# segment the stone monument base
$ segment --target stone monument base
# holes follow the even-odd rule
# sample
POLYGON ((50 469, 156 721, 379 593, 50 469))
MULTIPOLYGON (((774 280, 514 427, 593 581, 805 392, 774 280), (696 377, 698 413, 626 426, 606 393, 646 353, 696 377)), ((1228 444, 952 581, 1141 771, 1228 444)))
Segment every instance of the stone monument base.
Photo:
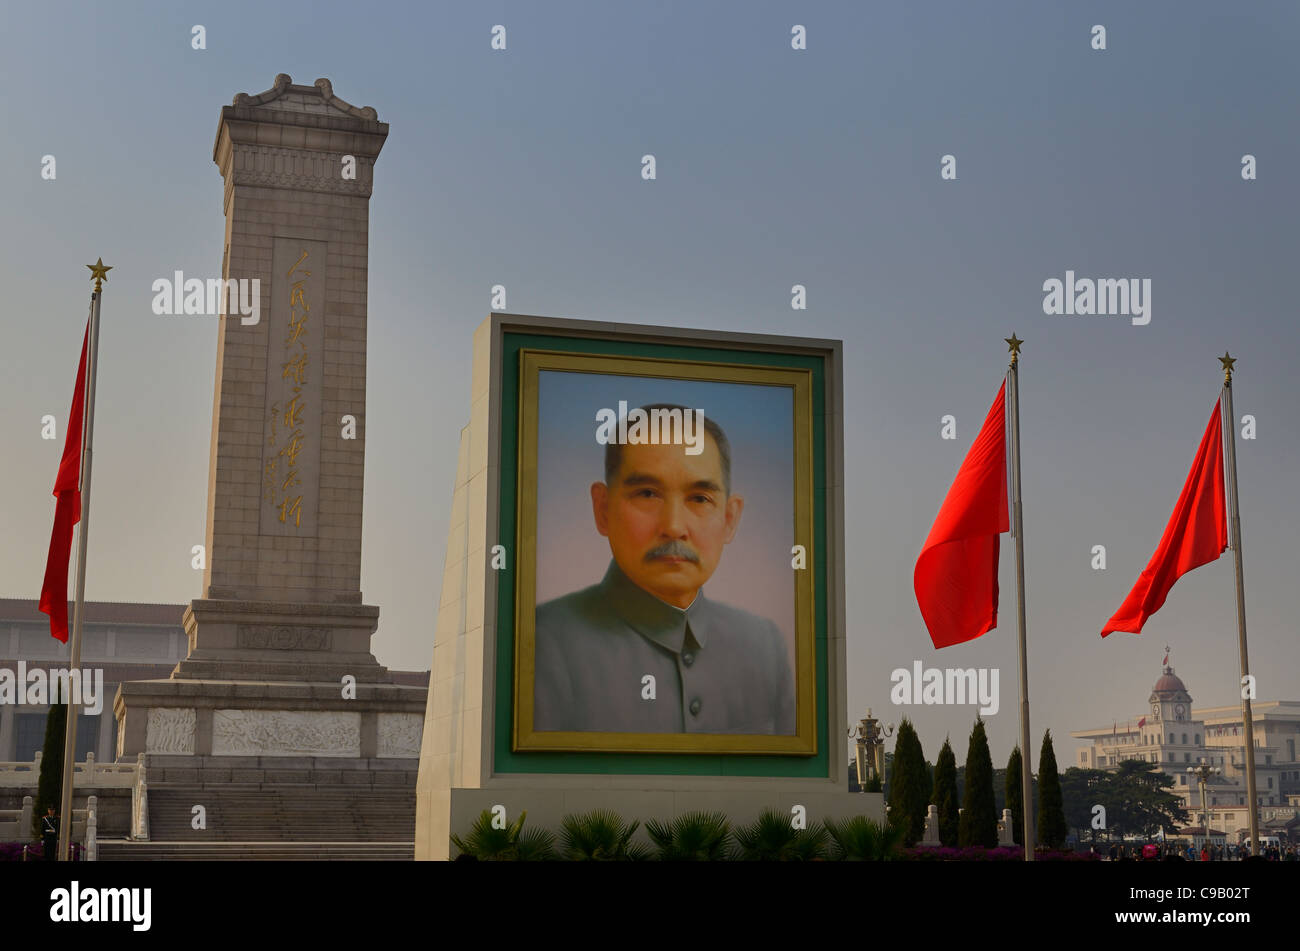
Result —
MULTIPOLYGON (((121 683, 113 705, 119 725, 117 758, 132 759, 144 752, 149 839, 187 847, 216 842, 412 842, 415 792, 426 688, 394 684, 357 683, 346 690, 340 683, 170 679, 121 683), (193 806, 204 806, 205 825, 196 830, 191 824, 193 806)), ((198 851, 192 857, 222 858, 222 854, 198 851)))
POLYGON ((339 683, 345 675, 352 675, 357 682, 378 683, 387 680, 387 668, 378 664, 370 650, 370 640, 378 625, 379 607, 360 604, 245 601, 208 598, 192 600, 181 621, 188 637, 188 656, 179 663, 171 676, 187 680, 303 681, 339 683))
POLYGON ((418 760, 427 689, 397 684, 358 683, 347 689, 339 682, 329 683, 170 679, 122 682, 115 697, 114 712, 119 724, 117 760, 134 759, 139 753, 208 758, 233 757, 272 757, 362 759, 392 758, 418 760))

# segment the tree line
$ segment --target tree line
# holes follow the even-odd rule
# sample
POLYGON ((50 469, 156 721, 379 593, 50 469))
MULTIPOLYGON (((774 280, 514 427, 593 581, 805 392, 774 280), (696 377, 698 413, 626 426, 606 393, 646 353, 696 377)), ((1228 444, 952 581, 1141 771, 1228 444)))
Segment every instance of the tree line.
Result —
MULTIPOLYGON (((889 820, 902 830, 908 847, 922 840, 928 805, 937 806, 939 842, 948 847, 997 846, 997 825, 1004 808, 1011 810, 1014 841, 1023 846, 1024 801, 1022 791, 1023 757, 1017 744, 1003 769, 993 769, 984 723, 978 718, 971 732, 964 766, 957 766, 954 751, 947 737, 933 765, 925 759, 918 734, 906 717, 898 728, 894 753, 886 756, 886 779, 883 789, 889 808, 889 820)), ((1116 837, 1154 837, 1159 831, 1172 836, 1189 819, 1173 789, 1174 780, 1151 763, 1126 759, 1113 771, 1072 767, 1059 774, 1050 731, 1044 732, 1037 776, 1031 776, 1031 819, 1037 831, 1037 844, 1046 849, 1061 849, 1072 831, 1080 842, 1116 837)), ((856 780, 851 764, 850 781, 856 780)))
MULTIPOLYGON (((1005 769, 994 771, 983 720, 977 719, 969 738, 965 764, 959 768, 950 741, 946 739, 933 766, 926 761, 915 727, 905 717, 898 728, 893 756, 888 758, 885 792, 889 806, 889 820, 903 830, 906 845, 911 846, 922 840, 928 806, 933 803, 938 811, 938 837, 942 846, 995 848, 998 842, 998 823, 1002 808, 1011 809, 1014 842, 1023 846, 1024 801, 1022 792, 1023 760, 1018 746, 1014 749, 1005 769)), ((1031 819, 1036 824, 1038 845, 1048 849, 1062 849, 1068 833, 1060 780, 1049 730, 1044 735, 1039 760, 1039 773, 1031 791, 1031 819)))

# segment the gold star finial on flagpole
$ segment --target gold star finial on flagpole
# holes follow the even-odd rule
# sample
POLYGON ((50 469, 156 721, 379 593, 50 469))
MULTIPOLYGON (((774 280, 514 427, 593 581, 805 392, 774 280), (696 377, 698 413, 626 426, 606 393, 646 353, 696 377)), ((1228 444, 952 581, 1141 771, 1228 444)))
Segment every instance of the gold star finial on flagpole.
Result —
POLYGON ((113 268, 102 264, 102 257, 98 259, 96 264, 90 264, 86 265, 92 272, 92 279, 95 283, 95 292, 101 291, 103 281, 107 280, 107 272, 113 268))
POLYGON ((1004 338, 1012 355, 1011 364, 1014 367, 1018 361, 1019 350, 1024 341, 1017 338, 1014 332, 1011 338, 1004 338))
POLYGON ((1224 370, 1225 378, 1225 384, 1230 384, 1233 370, 1233 366, 1236 362, 1236 358, 1231 358, 1226 350, 1224 356, 1219 358, 1224 370))

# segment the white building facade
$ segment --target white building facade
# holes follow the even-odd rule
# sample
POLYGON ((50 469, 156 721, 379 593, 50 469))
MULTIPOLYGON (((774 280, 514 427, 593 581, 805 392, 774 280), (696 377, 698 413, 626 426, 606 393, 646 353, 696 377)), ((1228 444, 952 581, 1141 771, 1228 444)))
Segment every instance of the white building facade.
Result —
MULTIPOLYGON (((100 764, 114 761, 116 754, 116 722, 112 703, 119 683, 126 680, 166 678, 187 652, 187 640, 181 621, 185 605, 108 602, 86 602, 83 626, 82 665, 85 671, 102 673, 104 691, 97 716, 83 710, 78 723, 76 760, 81 763, 90 752, 100 764)), ((39 611, 37 601, 0 599, 0 666, 17 673, 20 660, 28 672, 38 669, 48 672, 68 668, 69 646, 51 637, 49 617, 39 611)), ((0 703, 0 761, 30 761, 43 744, 49 705, 0 703)))
MULTIPOLYGON (((1240 705, 1193 709, 1191 694, 1171 666, 1164 666, 1148 698, 1148 708, 1143 714, 1107 728, 1071 732, 1071 736, 1089 743, 1078 750, 1074 765, 1083 768, 1114 770, 1122 760, 1134 759, 1149 762, 1174 778, 1174 792, 1179 796, 1193 826, 1204 826, 1198 777, 1186 770, 1203 762, 1222 771, 1206 780, 1205 798, 1210 834, 1223 833, 1234 843, 1249 833, 1249 813, 1245 761, 1245 733, 1240 705)), ((1261 835, 1280 834, 1285 840, 1288 826, 1293 834, 1300 823, 1300 761, 1296 755, 1300 742, 1300 701, 1252 701, 1258 810, 1261 835)))

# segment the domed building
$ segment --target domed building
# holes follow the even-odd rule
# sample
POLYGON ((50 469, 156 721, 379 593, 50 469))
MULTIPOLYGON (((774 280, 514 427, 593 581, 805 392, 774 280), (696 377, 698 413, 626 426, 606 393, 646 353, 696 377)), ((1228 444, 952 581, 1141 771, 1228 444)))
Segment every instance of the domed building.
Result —
MULTIPOLYGON (((1083 768, 1114 770, 1125 759, 1149 761, 1174 778, 1174 788, 1190 818, 1188 826, 1204 827, 1198 778, 1186 770, 1203 762, 1222 771, 1207 780, 1205 795, 1211 837, 1225 836, 1234 845, 1249 832, 1242 710, 1239 703, 1219 707, 1194 709, 1192 696, 1166 656, 1142 714, 1113 722, 1112 727, 1071 732, 1071 736, 1089 744, 1079 749, 1074 765, 1083 768)), ((1254 725, 1256 781, 1261 835, 1300 838, 1300 759, 1296 759, 1300 738, 1300 702, 1256 700, 1251 702, 1254 725)))

